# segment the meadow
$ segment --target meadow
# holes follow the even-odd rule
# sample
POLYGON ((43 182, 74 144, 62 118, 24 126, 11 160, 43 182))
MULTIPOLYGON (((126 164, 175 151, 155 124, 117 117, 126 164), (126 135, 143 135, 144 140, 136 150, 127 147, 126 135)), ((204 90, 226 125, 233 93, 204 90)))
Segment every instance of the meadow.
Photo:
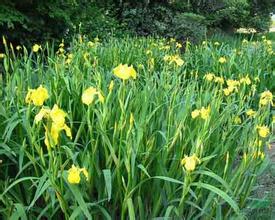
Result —
POLYGON ((244 219, 255 189, 257 176, 263 172, 269 162, 266 153, 271 147, 275 119, 273 110, 275 85, 275 62, 272 41, 265 37, 254 41, 240 40, 230 43, 219 41, 204 41, 197 46, 188 42, 183 45, 174 39, 133 38, 101 40, 78 37, 69 46, 61 42, 57 50, 49 44, 35 45, 31 48, 11 44, 3 39, 6 52, 0 55, 2 64, 0 94, 0 216, 5 219, 100 219, 244 219))

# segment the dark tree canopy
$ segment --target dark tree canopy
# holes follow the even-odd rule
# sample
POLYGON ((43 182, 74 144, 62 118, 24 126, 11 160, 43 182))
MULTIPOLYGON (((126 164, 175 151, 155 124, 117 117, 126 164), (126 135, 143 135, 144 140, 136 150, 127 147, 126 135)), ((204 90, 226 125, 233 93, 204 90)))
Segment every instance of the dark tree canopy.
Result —
POLYGON ((153 34, 167 36, 173 36, 183 38, 188 36, 193 29, 201 34, 208 28, 219 28, 224 30, 233 29, 241 27, 249 28, 253 28, 259 31, 264 31, 268 29, 270 25, 270 13, 274 11, 275 7, 275 0, 144 0, 140 1, 134 0, 107 0, 103 1, 95 0, 62 0, 58 1, 52 0, 2 0, 0 3, 0 33, 20 43, 20 41, 37 41, 55 38, 64 38, 69 37, 76 33, 80 32, 94 36, 105 36, 110 34, 114 34, 119 36, 125 34, 138 34, 144 35, 153 34), (199 27, 197 31, 196 26, 199 27))

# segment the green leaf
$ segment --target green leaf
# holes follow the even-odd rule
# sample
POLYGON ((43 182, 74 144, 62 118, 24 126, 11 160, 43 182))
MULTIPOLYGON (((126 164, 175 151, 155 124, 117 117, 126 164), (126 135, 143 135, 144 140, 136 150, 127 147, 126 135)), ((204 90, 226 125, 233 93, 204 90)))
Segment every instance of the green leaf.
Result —
POLYGON ((15 207, 15 211, 13 211, 13 213, 10 217, 9 219, 16 220, 28 220, 27 216, 25 212, 25 209, 23 205, 19 203, 15 203, 14 205, 15 207))
POLYGON ((222 184, 229 193, 230 191, 230 194, 233 194, 232 190, 231 190, 229 185, 225 182, 225 180, 213 172, 202 170, 198 170, 193 173, 195 174, 200 174, 208 176, 214 179, 222 184))
POLYGON ((35 195, 33 199, 28 208, 29 211, 34 205, 38 198, 50 187, 51 183, 49 179, 47 179, 48 175, 46 172, 40 179, 37 187, 35 195))
POLYGON ((108 201, 110 201, 112 192, 112 184, 111 171, 109 169, 105 169, 104 171, 103 169, 103 173, 105 181, 106 188, 108 196, 108 201))
POLYGON ((161 176, 155 176, 151 178, 159 179, 174 183, 184 185, 184 183, 183 182, 169 177, 161 176))
POLYGON ((0 200, 3 200, 3 196, 13 187, 19 183, 27 180, 36 180, 40 178, 34 177, 24 177, 22 178, 21 178, 15 181, 10 185, 9 186, 9 187, 4 190, 4 191, 0 196, 0 200))
POLYGON ((167 218, 169 218, 172 211, 175 207, 173 205, 169 205, 171 206, 168 206, 166 210, 165 215, 164 217, 167 218))
POLYGON ((194 182, 196 183, 191 183, 191 186, 195 186, 206 189, 218 195, 226 201, 233 209, 238 215, 240 215, 240 211, 238 206, 236 202, 229 196, 225 192, 221 190, 216 187, 209 184, 198 182, 194 182))
POLYGON ((149 178, 151 177, 144 166, 141 164, 140 163, 137 167, 141 169, 149 178))
POLYGON ((129 220, 135 220, 135 212, 133 203, 132 198, 128 198, 127 201, 127 205, 129 213, 129 220))
POLYGON ((90 214, 88 207, 83 198, 82 194, 79 189, 77 185, 70 184, 67 180, 67 175, 64 173, 63 177, 66 182, 67 183, 77 202, 80 207, 85 215, 89 220, 93 218, 92 217, 90 214))

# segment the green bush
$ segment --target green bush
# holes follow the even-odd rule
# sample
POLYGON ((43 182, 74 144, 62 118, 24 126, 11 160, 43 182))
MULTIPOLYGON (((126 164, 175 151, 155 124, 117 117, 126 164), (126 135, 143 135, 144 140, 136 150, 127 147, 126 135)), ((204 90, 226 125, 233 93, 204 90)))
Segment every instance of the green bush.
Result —
POLYGON ((207 28, 205 22, 205 18, 202 16, 196 14, 190 13, 180 13, 182 14, 177 14, 173 20, 172 24, 172 32, 178 40, 179 39, 184 40, 188 39, 194 42, 195 41, 202 40, 206 35, 207 28))
POLYGON ((175 12, 170 8, 156 5, 156 6, 149 8, 148 7, 140 8, 140 7, 132 9, 133 8, 127 9, 123 12, 123 22, 127 23, 129 28, 131 29, 139 35, 157 35, 167 37, 171 37, 179 39, 182 41, 188 39, 196 42, 200 40, 205 36, 207 28, 206 29, 205 17, 192 13, 185 13, 175 12))
POLYGON ((115 17, 114 13, 111 13, 113 8, 103 6, 95 2, 87 0, 70 0, 56 1, 52 0, 48 1, 35 1, 25 0, 21 1, 17 0, 11 2, 6 0, 0 4, 0 30, 1 34, 9 38, 9 40, 17 44, 23 44, 44 41, 53 39, 70 38, 77 33, 81 32, 92 37, 102 37, 110 35, 121 35, 125 33, 125 31, 115 17))

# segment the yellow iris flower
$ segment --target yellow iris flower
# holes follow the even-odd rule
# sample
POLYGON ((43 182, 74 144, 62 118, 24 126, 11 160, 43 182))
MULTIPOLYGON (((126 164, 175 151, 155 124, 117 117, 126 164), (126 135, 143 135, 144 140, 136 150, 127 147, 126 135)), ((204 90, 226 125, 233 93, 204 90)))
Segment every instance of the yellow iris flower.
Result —
POLYGON ((185 156, 181 161, 181 165, 183 165, 188 172, 194 171, 196 167, 196 165, 200 163, 200 161, 198 157, 197 158, 196 154, 191 155, 193 156, 185 156))
POLYGON ((269 128, 266 126, 257 126, 259 136, 265 138, 270 134, 269 128))
POLYGON ((87 172, 86 168, 81 168, 75 166, 75 165, 71 165, 73 166, 68 170, 68 175, 67 179, 70 184, 79 184, 81 179, 80 175, 82 171, 83 175, 87 178, 85 179, 88 180, 88 170, 87 172))
POLYGON ((132 65, 130 66, 129 66, 126 64, 122 65, 124 64, 120 64, 115 68, 113 70, 114 75, 123 80, 126 80, 130 78, 136 79, 137 75, 136 71, 135 70, 132 65))
POLYGON ((42 106, 44 103, 49 97, 48 90, 41 85, 36 89, 29 89, 27 94, 25 98, 25 102, 28 104, 32 103, 36 106, 42 106))
POLYGON ((97 89, 93 87, 90 87, 84 91, 81 98, 83 103, 87 105, 90 105, 93 101, 96 95, 97 95, 100 102, 104 103, 105 98, 104 97, 101 92, 97 90, 97 89))

